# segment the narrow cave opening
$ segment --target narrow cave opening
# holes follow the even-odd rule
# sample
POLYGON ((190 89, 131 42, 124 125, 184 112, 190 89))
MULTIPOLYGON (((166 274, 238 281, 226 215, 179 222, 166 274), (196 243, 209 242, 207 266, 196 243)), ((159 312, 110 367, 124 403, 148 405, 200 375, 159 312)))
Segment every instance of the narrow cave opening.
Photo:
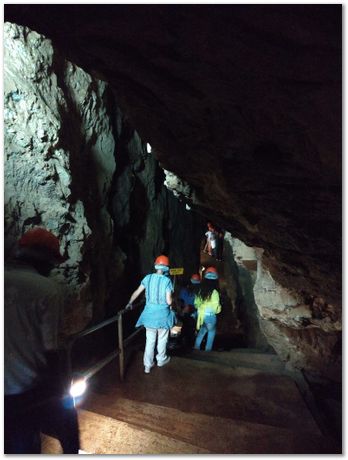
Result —
MULTIPOLYGON (((78 6, 69 11, 57 6, 56 12, 70 11, 64 28, 69 37, 68 22, 72 19, 82 35, 71 36, 71 50, 53 21, 50 31, 44 23, 45 6, 37 19, 20 7, 9 8, 9 21, 4 23, 4 218, 5 271, 10 280, 18 263, 18 240, 34 227, 44 227, 58 237, 64 260, 50 272, 49 280, 65 292, 60 338, 73 378, 87 385, 75 402, 79 408, 85 449, 94 453, 265 453, 336 452, 341 441, 341 380, 342 334, 339 271, 339 188, 336 183, 339 160, 327 161, 307 124, 306 98, 316 98, 315 91, 307 93, 308 84, 297 77, 292 80, 277 74, 270 102, 264 97, 254 106, 243 93, 244 84, 258 95, 266 94, 263 79, 243 74, 238 45, 239 35, 248 39, 239 45, 247 54, 258 31, 264 18, 251 35, 247 33, 243 7, 233 14, 209 9, 196 15, 197 11, 160 8, 145 16, 127 5, 116 11, 99 9, 97 15, 105 31, 95 28, 88 11, 80 17, 78 6), (145 361, 144 348, 149 328, 135 326, 144 308, 144 293, 132 303, 130 297, 150 274, 155 274, 158 255, 169 257, 172 298, 165 301, 176 311, 177 323, 169 328, 166 359, 156 356, 150 367, 145 361), (200 330, 196 309, 187 310, 181 292, 197 276, 203 281, 207 272, 214 273, 221 309, 217 313, 216 333, 211 350, 207 350, 209 327, 198 351, 194 346, 200 330), (127 424, 129 446, 115 446, 102 429, 116 430, 115 422, 127 424), (235 52, 236 66, 221 57, 212 44, 219 33, 235 52), (194 39, 186 19, 207 26, 205 40, 194 39), (144 38, 128 32, 129 15, 136 26, 144 25, 144 38), (217 442, 207 435, 215 422, 222 434, 217 442), (169 424, 163 412, 183 421, 180 427, 169 424), (235 24, 236 35, 232 42, 225 16, 235 24), (206 244, 210 228, 219 247, 206 244), (245 435, 242 441, 234 434, 240 425, 245 435), (285 119, 283 104, 289 104, 290 120, 285 119), (109 13, 120 27, 108 27, 109 13), (197 398, 203 380, 206 384, 203 397, 197 398), (142 438, 133 426, 146 430, 142 438), (259 438, 265 439, 264 445, 254 446, 259 438), (92 424, 98 433, 93 444, 92 424), (163 44, 158 47, 157 36, 163 36, 163 44), (301 109, 297 118, 296 96, 301 109), (305 436, 297 428, 300 419, 305 436), (319 159, 309 156, 316 151, 319 159)), ((261 39, 270 63, 275 56, 282 60, 281 44, 292 60, 294 40, 284 35, 276 47, 261 27, 261 39)), ((323 14, 318 8, 299 29, 321 27, 323 14)), ((15 315, 12 324, 5 320, 5 329, 12 331, 22 322, 15 315)), ((291 36, 294 32, 281 13, 280 22, 291 36)), ((317 85, 318 101, 325 100, 321 94, 325 85, 317 85)), ((13 295, 12 284, 5 282, 6 295, 13 295)), ((45 448, 52 453, 57 447, 48 442, 45 448)), ((272 34, 279 34, 278 25, 272 23, 272 34)), ((260 63, 262 76, 270 71, 260 63)), ((324 135, 323 148, 331 150, 324 135)), ((331 35, 329 26, 321 33, 331 35)))

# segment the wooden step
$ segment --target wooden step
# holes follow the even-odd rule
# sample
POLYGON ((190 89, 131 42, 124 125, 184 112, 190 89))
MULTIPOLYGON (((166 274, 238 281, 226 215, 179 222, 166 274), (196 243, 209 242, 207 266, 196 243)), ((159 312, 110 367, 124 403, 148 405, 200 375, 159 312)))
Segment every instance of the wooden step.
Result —
POLYGON ((162 368, 154 367, 148 375, 144 374, 142 360, 142 354, 138 354, 126 374, 125 382, 118 381, 115 365, 104 371, 99 377, 93 389, 97 393, 109 394, 112 400, 113 395, 119 397, 152 404, 174 408, 190 413, 196 413, 297 430, 300 419, 301 430, 319 435, 320 431, 303 400, 293 380, 287 376, 268 374, 256 369, 237 367, 227 367, 219 364, 179 357, 172 357, 170 363, 162 368))
MULTIPOLYGON (((209 450, 195 446, 184 441, 180 441, 169 436, 137 426, 103 415, 84 410, 79 410, 79 421, 81 449, 90 454, 115 454, 119 455, 128 454, 134 455, 155 454, 207 454, 211 453, 209 450)), ((47 436, 42 436, 42 454, 60 454, 62 451, 59 442, 54 438, 47 436)))
MULTIPOLYGON (((115 419, 121 420, 130 424, 172 439, 176 439, 185 446, 192 445, 215 454, 312 454, 337 453, 337 449, 332 445, 331 441, 319 435, 302 432, 301 429, 295 431, 283 428, 207 415, 195 413, 189 413, 173 408, 165 407, 118 397, 111 399, 109 395, 103 395, 91 394, 85 405, 91 411, 104 414, 115 419)), ((193 449, 191 453, 196 453, 193 449)))
POLYGON ((277 355, 273 354, 263 353, 257 350, 243 349, 233 349, 235 350, 221 352, 215 351, 208 352, 193 350, 184 357, 197 360, 205 361, 232 367, 240 367, 251 368, 263 371, 267 373, 272 373, 279 374, 284 372, 285 368, 284 364, 277 355))

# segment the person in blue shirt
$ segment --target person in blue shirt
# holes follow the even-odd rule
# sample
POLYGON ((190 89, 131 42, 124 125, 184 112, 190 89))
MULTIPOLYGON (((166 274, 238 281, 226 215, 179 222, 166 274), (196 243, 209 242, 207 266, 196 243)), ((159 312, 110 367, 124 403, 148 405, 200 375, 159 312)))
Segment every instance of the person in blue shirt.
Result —
POLYGON ((190 279, 189 284, 181 289, 179 295, 179 299, 182 304, 182 327, 181 332, 183 340, 185 346, 192 347, 194 342, 195 336, 194 337, 195 323, 196 311, 194 305, 195 297, 197 290, 201 282, 200 274, 193 274, 190 279))
POLYGON ((139 286, 131 296, 127 307, 129 308, 139 295, 145 290, 146 302, 145 307, 136 324, 136 327, 144 326, 146 329, 146 342, 143 360, 145 373, 148 374, 154 365, 154 358, 156 343, 157 339, 157 353, 156 358, 158 367, 162 367, 168 363, 170 359, 166 352, 170 329, 174 326, 175 320, 175 314, 171 309, 172 301, 173 285, 171 279, 165 275, 169 270, 169 259, 166 255, 161 255, 156 258, 155 263, 156 273, 146 275, 139 286))

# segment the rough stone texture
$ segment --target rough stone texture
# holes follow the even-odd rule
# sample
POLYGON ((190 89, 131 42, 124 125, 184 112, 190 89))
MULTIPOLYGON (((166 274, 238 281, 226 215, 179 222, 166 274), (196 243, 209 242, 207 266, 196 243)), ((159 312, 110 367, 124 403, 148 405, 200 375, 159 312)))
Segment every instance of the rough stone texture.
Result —
POLYGON ((65 331, 69 333, 79 329, 92 319, 96 320, 104 315, 105 303, 111 303, 113 312, 123 306, 122 302, 129 298, 131 284, 140 282, 140 276, 152 270, 153 260, 160 252, 169 252, 173 266, 183 266, 191 272, 196 270, 199 262, 200 218, 185 209, 185 205, 163 186, 164 174, 152 154, 147 153, 145 145, 115 104, 114 97, 107 84, 94 78, 62 57, 46 38, 27 28, 5 23, 5 74, 5 237, 6 253, 9 258, 15 242, 23 231, 35 225, 45 226, 61 237, 61 250, 69 259, 51 274, 65 286, 68 297, 65 331), (127 289, 122 298, 121 287, 127 289), (113 300, 116 292, 118 303, 113 300), (116 172, 115 155, 118 163, 116 172), (127 277, 131 273, 131 283, 127 277))
POLYGON ((341 341, 342 321, 335 308, 328 304, 322 298, 305 298, 295 291, 284 288, 273 279, 268 270, 263 267, 263 251, 258 248, 247 247, 244 243, 226 234, 225 239, 225 245, 231 246, 238 268, 239 282, 243 291, 242 296, 245 311, 246 322, 250 330, 248 334, 254 342, 252 346, 263 347, 262 339, 263 333, 282 360, 289 363, 294 367, 325 375, 336 380, 340 379, 342 359, 341 352, 341 341), (253 295, 247 295, 251 288, 253 295), (261 327, 262 333, 258 332, 261 327))
POLYGON ((270 348, 259 324, 260 316, 255 300, 253 290, 256 278, 256 261, 254 249, 248 247, 243 243, 237 239, 232 237, 230 233, 226 232, 224 242, 224 272, 228 279, 230 286, 234 287, 233 291, 230 293, 230 297, 234 293, 234 300, 235 312, 243 329, 245 344, 249 347, 257 348, 270 351, 270 348))
POLYGON ((80 328, 90 320, 98 305, 102 304, 107 293, 104 257, 108 258, 112 240, 112 220, 106 208, 111 180, 115 169, 114 151, 115 143, 105 102, 107 87, 105 83, 94 79, 81 69, 62 58, 52 46, 51 41, 31 30, 8 23, 4 27, 4 80, 5 162, 5 247, 9 256, 15 242, 23 231, 35 225, 45 226, 61 238, 61 251, 69 258, 52 274, 65 286, 68 297, 66 330, 80 328))

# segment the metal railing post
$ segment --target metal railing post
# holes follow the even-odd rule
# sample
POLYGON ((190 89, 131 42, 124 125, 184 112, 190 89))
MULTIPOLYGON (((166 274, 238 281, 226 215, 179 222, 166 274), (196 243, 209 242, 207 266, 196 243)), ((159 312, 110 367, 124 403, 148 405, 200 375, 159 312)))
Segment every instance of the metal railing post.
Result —
MULTIPOLYGON (((123 339, 123 314, 127 312, 127 307, 126 309, 121 310, 115 315, 110 318, 90 327, 71 336, 68 342, 65 346, 67 355, 67 366, 70 373, 72 372, 72 361, 71 354, 72 348, 77 340, 103 328, 117 321, 118 323, 118 349, 107 356, 88 369, 82 372, 86 379, 88 379, 98 372, 118 355, 119 357, 120 378, 123 382, 125 371, 125 355, 124 350, 135 337, 142 331, 143 327, 139 328, 124 340, 123 339)), ((139 306, 140 304, 134 306, 139 306)))
POLYGON ((119 314, 118 321, 118 337, 119 357, 119 362, 120 378, 122 382, 124 379, 124 348, 123 337, 122 314, 119 314))

